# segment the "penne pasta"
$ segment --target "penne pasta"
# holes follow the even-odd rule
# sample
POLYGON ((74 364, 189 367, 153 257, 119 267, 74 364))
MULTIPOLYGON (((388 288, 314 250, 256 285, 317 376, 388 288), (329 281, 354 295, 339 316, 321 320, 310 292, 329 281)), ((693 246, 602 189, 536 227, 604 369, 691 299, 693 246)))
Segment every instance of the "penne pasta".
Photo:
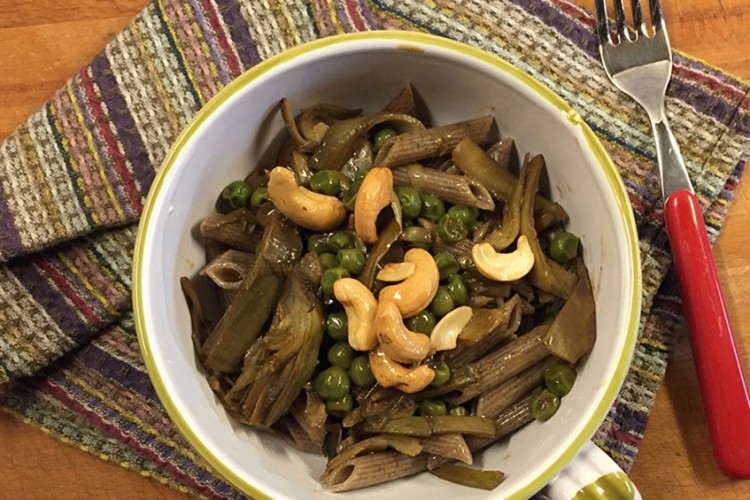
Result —
POLYGON ((466 387, 459 391, 459 395, 450 395, 445 399, 453 404, 462 404, 488 391, 521 372, 536 364, 549 355, 549 352, 541 340, 549 327, 544 325, 536 328, 530 332, 520 336, 512 342, 494 352, 487 355, 475 363, 479 376, 479 382, 466 387))
POLYGON ((256 256, 253 254, 236 250, 230 249, 218 256, 201 269, 200 275, 209 277, 218 287, 227 290, 238 290, 245 276, 255 261, 256 256))
POLYGON ((403 134, 395 137, 382 146, 375 159, 375 164, 387 166, 392 168, 420 161, 426 159, 450 154, 459 142, 466 138, 470 138, 474 142, 481 143, 486 139, 493 127, 494 121, 493 116, 486 116, 479 118, 459 122, 418 132, 403 134))
POLYGON ((426 470, 428 457, 425 453, 412 457, 393 451, 385 451, 357 457, 337 467, 329 473, 325 481, 326 485, 334 492, 342 492, 366 487, 413 475, 426 470))
POLYGON ((522 397, 543 383, 544 377, 544 372, 551 366, 559 362, 555 357, 548 356, 543 362, 536 364, 519 374, 508 379, 501 384, 490 390, 484 391, 479 395, 476 406, 476 414, 484 416, 491 419, 495 419, 500 413, 522 397))
POLYGON ((463 435, 458 433, 437 435, 422 439, 423 452, 432 455, 428 464, 428 470, 430 467, 430 463, 434 463, 438 457, 443 459, 456 460, 471 465, 473 462, 473 457, 471 452, 463 435))
POLYGON ((408 82, 383 108, 380 112, 391 113, 397 113, 416 116, 416 104, 413 86, 408 82))
MULTIPOLYGON (((468 176, 452 174, 433 169, 426 168, 416 163, 412 163, 406 166, 393 169, 393 180, 395 186, 411 186, 424 193, 432 194, 446 201, 451 203, 479 208, 485 210, 494 210, 495 204, 490 193, 481 182, 468 176)), ((375 164, 381 164, 376 157, 375 164)))

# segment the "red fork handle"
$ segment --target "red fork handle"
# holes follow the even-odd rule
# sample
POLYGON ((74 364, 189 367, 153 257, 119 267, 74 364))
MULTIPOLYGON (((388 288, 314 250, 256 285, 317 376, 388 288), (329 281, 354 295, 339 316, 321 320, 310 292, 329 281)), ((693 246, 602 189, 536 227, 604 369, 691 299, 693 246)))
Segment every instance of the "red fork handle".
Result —
POLYGON ((750 396, 742 365, 728 317, 700 207, 694 194, 685 190, 678 190, 669 195, 665 204, 666 225, 677 272, 683 306, 689 330, 693 354, 715 457, 719 466, 727 475, 737 478, 750 478, 750 396))

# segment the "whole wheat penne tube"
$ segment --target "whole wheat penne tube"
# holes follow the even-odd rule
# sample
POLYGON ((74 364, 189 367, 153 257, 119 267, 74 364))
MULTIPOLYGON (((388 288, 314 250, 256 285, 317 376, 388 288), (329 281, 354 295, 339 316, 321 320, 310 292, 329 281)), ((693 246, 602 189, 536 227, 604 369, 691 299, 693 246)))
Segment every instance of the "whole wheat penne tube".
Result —
POLYGON ((407 114, 407 115, 416 116, 416 104, 415 100, 414 89, 411 83, 407 83, 383 108, 380 112, 407 114))
POLYGON ((475 207, 485 210, 494 210, 495 204, 490 193, 480 181, 472 177, 448 173, 425 167, 416 163, 393 169, 394 186, 411 186, 423 193, 432 194, 450 203, 475 207))
POLYGON ((376 156, 375 164, 384 166, 395 167, 420 161, 429 158, 441 156, 448 154, 465 138, 470 138, 473 142, 480 143, 485 140, 492 128, 495 119, 490 115, 482 117, 424 130, 400 135, 393 138, 385 143, 376 156))
POLYGON ((474 436, 467 437, 466 442, 472 452, 476 452, 481 450, 522 427, 533 420, 531 413, 530 406, 531 394, 528 394, 519 400, 500 412, 495 419, 496 430, 496 434, 495 438, 486 438, 474 436))
MULTIPOLYGON (((449 434, 437 435, 422 439, 423 452, 436 457, 453 460, 457 460, 470 465, 473 463, 473 457, 471 452, 463 435, 457 433, 449 434)), ((435 460, 431 457, 430 464, 435 460)))
POLYGON ((349 491, 374 485, 413 475, 426 470, 428 455, 422 454, 415 457, 407 456, 395 451, 384 451, 354 458, 337 467, 329 473, 325 481, 328 487, 334 492, 340 492, 349 491))
POLYGON ((208 277, 219 287, 226 290, 238 290, 244 277, 255 261, 256 255, 249 253, 231 249, 224 252, 211 261, 202 268, 199 274, 208 277))
POLYGON ((494 419, 503 411, 523 396, 531 391, 543 382, 544 376, 544 372, 551 366, 559 362, 556 358, 549 356, 543 361, 535 365, 521 373, 507 380, 498 386, 482 393, 478 399, 476 409, 476 414, 484 416, 488 418, 494 419))

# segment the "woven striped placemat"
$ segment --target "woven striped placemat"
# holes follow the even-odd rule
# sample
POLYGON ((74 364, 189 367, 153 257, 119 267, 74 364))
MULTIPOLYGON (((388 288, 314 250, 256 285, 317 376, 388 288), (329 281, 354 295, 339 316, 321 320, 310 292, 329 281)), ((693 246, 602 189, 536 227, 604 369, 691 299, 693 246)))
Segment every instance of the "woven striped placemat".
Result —
MULTIPOLYGON (((568 2, 553 0, 283 0, 273 2, 242 0, 155 0, 89 64, 78 73, 0 146, 0 407, 58 437, 90 452, 156 478, 184 492, 212 497, 233 497, 239 494, 214 474, 182 438, 161 409, 142 362, 134 330, 130 302, 132 251, 138 218, 154 174, 181 129, 216 92, 250 66, 296 44, 337 33, 377 29, 419 30, 455 39, 490 51, 539 79, 569 102, 598 134, 621 173, 634 206, 642 251, 644 291, 640 338, 628 380, 594 440, 627 471, 635 457, 658 386, 665 373, 669 349, 683 321, 665 233, 653 142, 645 113, 612 87, 601 69, 591 15, 568 2)), ((717 235, 742 172, 750 141, 750 108, 747 85, 699 62, 677 54, 667 108, 701 202, 712 239, 717 235)))

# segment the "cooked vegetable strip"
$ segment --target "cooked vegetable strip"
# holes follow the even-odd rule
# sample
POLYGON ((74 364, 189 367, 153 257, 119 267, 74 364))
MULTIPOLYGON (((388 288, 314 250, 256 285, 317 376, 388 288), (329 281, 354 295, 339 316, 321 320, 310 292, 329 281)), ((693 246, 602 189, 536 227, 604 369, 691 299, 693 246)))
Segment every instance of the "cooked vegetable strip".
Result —
MULTIPOLYGON (((426 437, 436 434, 447 434, 456 433, 468 435, 475 435, 489 437, 494 437, 495 433, 494 425, 491 420, 483 417, 465 416, 453 416, 419 417, 414 416, 391 419, 381 428, 377 432, 419 437, 426 437)), ((376 431, 370 425, 365 424, 365 432, 371 432, 376 431)))
POLYGON ((586 352, 590 351, 596 341, 596 317, 595 304, 587 271, 583 265, 578 265, 578 280, 571 294, 555 318, 543 339, 543 343, 552 354, 571 363, 576 363, 586 352))
POLYGON ((334 492, 343 492, 374 485, 413 475, 426 470, 428 456, 423 453, 413 458, 395 451, 384 451, 355 458, 330 471, 324 483, 334 492))
POLYGON ((398 241, 402 228, 400 219, 393 218, 379 234, 377 240, 370 250, 364 268, 357 278, 370 289, 375 281, 375 277, 378 271, 378 266, 381 260, 385 255, 394 243, 398 241))
POLYGON ((266 321, 271 314, 282 291, 284 279, 279 273, 287 269, 299 259, 302 244, 296 228, 289 226, 278 217, 274 217, 265 228, 259 247, 259 256, 245 277, 235 298, 202 347, 202 352, 206 359, 204 364, 207 368, 230 373, 237 369, 247 350, 259 335, 266 321))
POLYGON ((246 423, 264 428, 271 426, 289 411, 292 404, 314 373, 324 329, 323 304, 315 295, 310 283, 297 271, 291 271, 287 279, 284 292, 276 308, 269 331, 256 341, 247 357, 244 370, 252 374, 247 385, 249 389, 241 405, 242 420, 246 423))
POLYGON ((418 132, 408 133, 403 134, 389 141, 379 150, 375 160, 375 164, 396 167, 420 161, 429 158, 442 156, 448 154, 455 148, 457 144, 465 138, 469 138, 478 143, 484 141, 488 135, 494 123, 494 119, 491 115, 459 122, 439 127, 435 127, 418 132))
POLYGON ((283 290, 284 278, 276 273, 273 273, 258 277, 249 288, 241 288, 229 308, 202 347, 201 353, 205 358, 204 364, 207 368, 229 373, 238 368, 245 354, 260 333, 267 319, 271 314, 283 290))
POLYGON ((514 341, 491 353, 476 362, 476 366, 479 373, 479 382, 461 390, 459 395, 446 397, 451 404, 461 404, 489 390, 539 362, 550 354, 541 341, 549 326, 541 325, 530 332, 519 337, 514 341))
POLYGON ((460 434, 449 434, 435 435, 421 440, 424 452, 434 456, 460 461, 467 464, 473 464, 473 457, 464 437, 460 434))
POLYGON ((435 195, 449 203, 475 207, 485 210, 494 210, 495 205, 490 194, 481 182, 471 177, 443 172, 434 169, 426 168, 418 164, 414 163, 406 166, 393 169, 393 177, 395 186, 411 186, 421 192, 435 195))
POLYGON ((384 107, 380 112, 391 113, 397 113, 416 116, 416 105, 414 91, 412 84, 407 82, 401 89, 384 107))
POLYGON ((291 137, 297 145, 300 151, 307 153, 312 152, 317 146, 317 141, 308 139, 302 136, 299 130, 289 103, 285 97, 280 102, 280 108, 282 117, 286 125, 288 131, 291 137))
POLYGON ((323 138, 328 128, 333 124, 339 121, 356 117, 361 114, 361 109, 349 109, 327 103, 319 103, 305 109, 299 116, 297 123, 299 134, 308 141, 314 141, 317 145, 323 138))
POLYGON ((529 275, 532 283, 535 287, 563 298, 567 298, 571 293, 576 282, 576 276, 563 268, 558 264, 547 257, 541 249, 534 226, 533 201, 540 175, 544 165, 544 158, 536 155, 530 162, 528 175, 524 189, 524 194, 521 213, 521 234, 527 237, 534 257, 534 265, 529 275))
POLYGON ((548 368, 559 361, 550 356, 541 363, 536 364, 525 371, 509 379, 493 389, 482 393, 478 399, 476 413, 491 419, 495 418, 515 401, 531 391, 542 383, 543 383, 544 373, 548 368))
POLYGON ((501 225, 485 236, 484 241, 492 245, 493 248, 499 252, 504 250, 510 246, 516 239, 520 231, 521 218, 520 214, 526 180, 528 176, 529 166, 529 156, 527 155, 524 159, 518 179, 513 188, 509 199, 505 204, 503 208, 503 216, 501 225))
POLYGON ((324 169, 339 170, 354 153, 361 148, 369 131, 377 125, 387 126, 394 129, 398 132, 410 132, 425 129, 424 125, 417 119, 409 115, 393 113, 379 113, 340 121, 331 125, 324 135, 319 147, 312 155, 309 166, 314 170, 320 170, 324 169))
MULTIPOLYGON (((511 172, 503 168, 488 155, 475 141, 463 140, 453 149, 452 158, 456 166, 465 174, 481 180, 496 199, 506 202, 511 199, 513 188, 517 180, 511 172)), ((559 210, 564 211, 558 204, 553 202, 538 192, 535 196, 535 210, 559 210)))
POLYGON ((186 300, 191 320, 193 345, 196 352, 203 362, 201 350, 201 346, 211 331, 211 326, 204 312, 200 297, 190 279, 186 277, 181 277, 180 282, 181 288, 186 300))
POLYGON ((219 288, 230 290, 238 290, 244 277, 255 261, 255 255, 250 253, 231 249, 223 253, 203 267, 198 274, 209 277, 219 288))
POLYGON ((467 467, 453 464, 447 464, 436 469, 429 471, 434 475, 451 482, 465 486, 491 491, 501 484, 506 476, 500 471, 492 471, 472 469, 467 467))
POLYGON ((201 236, 224 243, 230 247, 248 252, 254 252, 256 247, 260 240, 260 233, 256 233, 257 221, 249 210, 243 208, 231 212, 227 214, 213 213, 204 218, 201 223, 199 228, 201 236))

